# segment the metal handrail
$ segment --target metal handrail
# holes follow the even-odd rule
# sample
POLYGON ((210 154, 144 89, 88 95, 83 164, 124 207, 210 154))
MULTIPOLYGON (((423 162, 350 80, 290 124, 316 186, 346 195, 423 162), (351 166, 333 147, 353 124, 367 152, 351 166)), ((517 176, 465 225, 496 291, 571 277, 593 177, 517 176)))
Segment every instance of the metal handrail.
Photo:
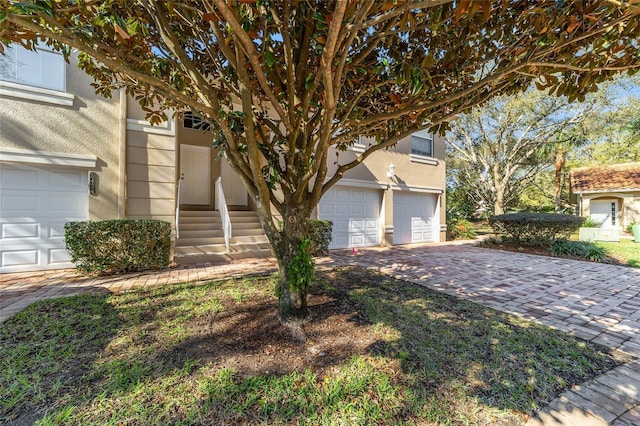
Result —
POLYGON ((176 184, 177 186, 176 209, 175 219, 176 239, 179 239, 179 220, 180 214, 181 194, 181 190, 182 182, 184 178, 184 174, 182 173, 176 184))
POLYGON ((215 197, 216 207, 219 211, 221 219, 223 233, 227 252, 229 252, 229 248, 230 240, 232 233, 232 227, 228 209, 225 198, 222 185, 221 176, 216 181, 216 186, 215 197))

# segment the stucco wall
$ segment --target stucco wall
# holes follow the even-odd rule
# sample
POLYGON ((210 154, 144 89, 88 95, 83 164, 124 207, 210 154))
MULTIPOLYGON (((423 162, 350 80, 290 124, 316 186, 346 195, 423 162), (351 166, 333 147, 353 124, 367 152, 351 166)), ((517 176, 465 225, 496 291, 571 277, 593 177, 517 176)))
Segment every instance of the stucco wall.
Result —
MULTIPOLYGON (((371 155, 360 165, 344 174, 343 179, 347 180, 352 179, 357 180, 372 181, 384 184, 390 184, 392 191, 421 190, 445 191, 445 147, 444 138, 435 135, 433 147, 434 151, 433 158, 426 163, 413 160, 410 155, 411 151, 411 138, 406 138, 390 149, 377 151, 371 155), (393 179, 388 179, 387 174, 392 163, 395 167, 395 175, 393 179)), ((328 176, 332 176, 338 165, 347 163, 355 159, 358 153, 352 150, 344 151, 331 150, 328 155, 329 171, 328 176)), ((384 198, 384 227, 393 225, 393 194, 389 194, 387 189, 384 198)), ((446 224, 445 196, 440 195, 439 220, 441 225, 446 224)), ((446 233, 443 229, 440 233, 440 241, 446 241, 446 233)))
MULTIPOLYGON (((400 191, 418 191, 436 193, 443 192, 439 197, 439 222, 443 227, 446 221, 445 198, 444 194, 445 184, 445 145, 443 137, 435 136, 433 145, 434 153, 433 157, 423 162, 411 158, 411 137, 402 140, 395 146, 387 150, 381 150, 372 154, 361 164, 345 173, 338 185, 346 185, 353 184, 349 180, 375 182, 386 186, 390 189, 381 189, 383 203, 382 207, 384 221, 381 225, 384 229, 384 244, 390 245, 392 236, 387 231, 393 224, 393 193, 400 191), (387 174, 392 163, 395 167, 395 175, 393 179, 388 179, 387 174)), ((345 164, 355 159, 359 153, 355 150, 339 151, 332 149, 328 155, 328 177, 332 176, 339 165, 345 164)), ((440 241, 446 241, 446 231, 442 230, 440 234, 440 241)), ((373 141, 362 140, 365 146, 373 141)))
POLYGON ((7 148, 43 151, 68 154, 93 155, 98 157, 96 169, 99 177, 99 190, 96 196, 89 196, 89 219, 105 219, 118 217, 119 143, 119 100, 117 96, 112 99, 107 99, 97 96, 90 85, 93 80, 75 66, 75 61, 73 57, 70 64, 66 64, 66 92, 76 95, 72 106, 63 106, 5 96, 0 97, 0 147, 7 148))
POLYGON ((640 223, 640 191, 634 192, 624 192, 588 194, 582 194, 580 206, 580 215, 586 217, 590 217, 590 208, 592 200, 609 200, 617 202, 618 213, 617 220, 619 224, 619 228, 623 230, 633 223, 640 223))

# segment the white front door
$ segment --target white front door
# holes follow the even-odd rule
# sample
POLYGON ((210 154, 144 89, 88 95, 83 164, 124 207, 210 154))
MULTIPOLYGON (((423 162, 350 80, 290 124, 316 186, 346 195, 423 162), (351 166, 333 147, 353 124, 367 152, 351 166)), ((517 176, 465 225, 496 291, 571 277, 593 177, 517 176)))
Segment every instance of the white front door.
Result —
POLYGON ((319 218, 333 222, 332 235, 332 241, 329 248, 348 248, 355 247, 376 246, 380 244, 380 228, 379 224, 380 208, 380 195, 378 190, 341 187, 330 189, 321 199, 319 209, 319 218))
POLYGON ((211 201, 211 148, 199 146, 182 144, 180 147, 180 172, 183 177, 181 185, 180 204, 195 205, 210 205, 211 201))
POLYGON ((435 196, 431 194, 425 194, 405 192, 394 192, 393 197, 393 221, 394 227, 393 240, 393 244, 403 244, 435 241, 434 223, 435 207, 435 196))
POLYGON ((606 228, 610 228, 617 227, 617 202, 614 200, 592 200, 590 204, 590 216, 592 220, 600 224, 601 227, 606 228))
POLYGON ((226 159, 221 159, 221 178, 226 204, 236 206, 248 206, 248 195, 243 183, 237 173, 231 168, 226 159))
POLYGON ((66 222, 84 220, 88 220, 88 182, 87 171, 61 167, 36 166, 1 163, 0 171, 0 273, 65 268, 72 267, 65 245, 64 226, 66 222))

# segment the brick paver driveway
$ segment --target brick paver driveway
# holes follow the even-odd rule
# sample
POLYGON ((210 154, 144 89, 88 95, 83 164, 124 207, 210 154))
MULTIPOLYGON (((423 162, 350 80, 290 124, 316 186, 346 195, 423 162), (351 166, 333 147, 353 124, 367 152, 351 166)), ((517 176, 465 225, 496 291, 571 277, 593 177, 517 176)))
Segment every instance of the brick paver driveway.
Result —
MULTIPOLYGON (((617 350, 621 350, 635 357, 640 356, 640 269, 618 266, 484 249, 467 245, 449 245, 445 246, 397 247, 390 249, 370 249, 351 256, 351 262, 371 267, 388 274, 446 293, 473 300, 502 311, 513 313, 617 350)), ((561 395, 528 422, 526 426, 553 425, 578 426, 612 425, 617 426, 640 426, 640 361, 635 360, 573 388, 561 395)), ((334 253, 334 259, 349 263, 349 253, 334 253)))
MULTIPOLYGON (((442 244, 410 247, 376 248, 357 251, 333 251, 330 257, 318 259, 319 266, 326 268, 344 265, 362 265, 443 292, 476 301, 499 310, 517 314, 640 358, 640 269, 485 249, 468 245, 442 244)), ((120 291, 138 287, 193 281, 202 281, 276 270, 274 259, 248 259, 222 265, 195 265, 178 269, 119 277, 93 278, 78 277, 70 270, 28 274, 0 274, 0 322, 36 300, 91 291, 120 291)), ((535 418, 531 420, 531 424, 597 425, 612 424, 617 426, 640 425, 640 362, 633 361, 563 394, 535 418)))
POLYGON ((511 312, 615 349, 619 349, 640 357, 640 269, 627 267, 485 249, 468 245, 434 246, 396 247, 392 249, 371 249, 359 252, 354 256, 347 253, 334 254, 334 258, 357 263, 375 268, 382 272, 454 295, 475 300, 485 305, 507 312, 511 312))

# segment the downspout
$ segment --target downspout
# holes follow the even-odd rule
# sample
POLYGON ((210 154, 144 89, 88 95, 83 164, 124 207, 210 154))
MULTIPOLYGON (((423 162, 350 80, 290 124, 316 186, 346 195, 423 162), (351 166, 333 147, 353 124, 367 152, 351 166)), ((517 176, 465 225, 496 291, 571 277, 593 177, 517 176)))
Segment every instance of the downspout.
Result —
POLYGON ((120 89, 119 122, 119 177, 118 200, 118 219, 126 219, 126 206, 127 196, 126 192, 127 180, 127 127, 127 116, 128 112, 127 107, 127 95, 125 89, 120 89))

